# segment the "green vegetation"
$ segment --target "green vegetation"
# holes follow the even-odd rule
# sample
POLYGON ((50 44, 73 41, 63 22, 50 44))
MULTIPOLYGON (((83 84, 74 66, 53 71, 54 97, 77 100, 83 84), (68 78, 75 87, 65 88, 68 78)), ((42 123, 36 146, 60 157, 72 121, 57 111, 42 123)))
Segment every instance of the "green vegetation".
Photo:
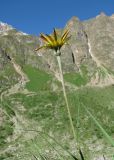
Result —
POLYGON ((9 135, 10 137, 13 133, 13 124, 12 123, 8 121, 8 120, 7 118, 4 122, 4 125, 2 126, 0 126, 0 146, 4 147, 3 146, 7 143, 6 141, 6 137, 7 139, 9 135))
POLYGON ((85 85, 87 82, 87 80, 79 73, 66 73, 64 76, 65 80, 71 83, 76 85, 77 86, 85 85))
POLYGON ((81 68, 81 72, 83 73, 70 73, 72 72, 64 74, 64 76, 65 80, 77 86, 79 86, 86 85, 89 81, 88 72, 86 66, 82 65, 81 68))
MULTIPOLYGON (((18 115, 25 118, 27 121, 27 126, 21 124, 25 123, 23 118, 17 121, 23 130, 21 136, 17 136, 17 140, 11 145, 14 146, 18 139, 18 144, 23 144, 22 148, 17 150, 17 154, 22 158, 23 156, 25 160, 31 157, 32 159, 35 155, 37 158, 46 157, 51 160, 55 154, 54 160, 63 159, 73 159, 65 150, 69 151, 73 156, 77 156, 78 154, 73 147, 75 143, 72 136, 71 131, 69 127, 69 120, 67 115, 67 111, 65 107, 65 104, 62 93, 59 86, 58 92, 51 91, 50 86, 50 80, 53 84, 53 80, 50 75, 46 73, 33 68, 27 65, 24 69, 30 79, 27 85, 30 85, 28 89, 35 92, 35 94, 27 94, 19 93, 12 95, 4 100, 3 106, 7 112, 11 117, 18 115), (30 133, 33 137, 29 139, 25 140, 24 135, 28 135, 30 133), (19 106, 23 106, 24 110, 19 108, 19 106), (40 130, 44 132, 44 134, 40 132, 36 132, 40 130), (52 132, 52 139, 49 137, 52 132), (56 142, 52 140, 54 136, 56 142), (16 115, 13 111, 13 109, 16 113, 16 115), (61 144, 63 148, 60 147, 61 144)), ((86 87, 80 88, 75 91, 67 91, 68 101, 70 105, 70 109, 75 130, 78 137, 78 141, 82 148, 82 151, 84 155, 84 158, 90 160, 91 156, 90 152, 95 156, 100 155, 111 155, 112 158, 112 149, 105 139, 102 132, 89 115, 81 105, 85 103, 87 108, 90 112, 97 120, 109 135, 112 138, 114 134, 113 124, 114 120, 113 119, 114 112, 113 108, 114 102, 114 86, 109 86, 111 87, 99 88, 95 87, 91 88, 86 87), (102 147, 102 149, 98 151, 90 151, 88 147, 99 143, 102 147)), ((4 147, 7 145, 6 141, 7 137, 12 136, 14 127, 10 122, 0 128, 2 132, 0 139, 1 146, 4 147)), ((9 152, 4 154, 0 158, 3 159, 10 158, 7 160, 13 159, 19 159, 14 153, 10 154, 9 152)))
MULTIPOLYGON (((56 104, 59 98, 59 97, 56 93, 47 91, 48 92, 44 91, 46 92, 39 92, 41 93, 37 95, 37 94, 31 97, 32 96, 27 96, 23 94, 16 94, 11 98, 15 98, 15 101, 17 98, 17 101, 22 103, 27 110, 26 111, 24 114, 26 113, 27 116, 29 116, 29 118, 32 118, 36 120, 40 120, 48 118, 53 118, 53 113, 54 107, 56 104)), ((10 103, 12 102, 8 102, 10 103)), ((11 105, 13 104, 9 104, 11 105)))
MULTIPOLYGON (((77 95, 79 99, 80 103, 82 103, 86 105, 95 116, 97 118, 99 118, 100 122, 104 122, 103 125, 107 125, 106 127, 108 130, 109 132, 109 128, 112 128, 112 126, 109 127, 109 125, 111 125, 111 121, 113 124, 113 118, 114 112, 113 108, 114 98, 113 99, 114 95, 114 87, 112 86, 108 87, 102 88, 86 88, 86 87, 82 89, 77 90, 77 93, 74 93, 73 94, 71 97, 72 101, 73 99, 73 95, 75 96, 77 95), (107 122, 105 122, 105 119, 108 115, 107 122), (103 117, 102 119, 100 118, 103 117), (110 123, 109 122, 110 120, 110 123)), ((77 102, 79 100, 75 98, 77 102)))
POLYGON ((28 82, 26 86, 28 90, 32 91, 37 92, 40 90, 45 90, 49 89, 49 82, 52 78, 51 75, 50 75, 44 71, 39 70, 30 66, 24 66, 24 71, 27 75, 30 80, 30 82, 28 82))
MULTIPOLYGON (((74 145, 75 143, 69 125, 69 121, 66 110, 62 92, 60 88, 60 83, 58 86, 58 91, 53 92, 50 87, 51 87, 50 83, 59 83, 52 80, 52 76, 44 72, 29 66, 25 66, 24 69, 30 80, 26 86, 30 91, 34 91, 36 93, 32 94, 16 93, 4 99, 3 107, 10 117, 14 117, 18 115, 18 119, 17 122, 20 127, 21 125, 22 132, 17 138, 11 145, 14 147, 16 143, 23 144, 21 149, 19 147, 16 154, 8 152, 4 153, 0 158, 3 159, 10 158, 7 160, 12 160, 13 158, 18 160, 19 158, 17 155, 20 155, 20 160, 23 156, 25 160, 26 160, 35 156, 37 159, 43 157, 47 157, 47 159, 53 159, 57 160, 66 159, 72 160, 75 159, 71 156, 77 156, 78 154, 75 149, 74 145), (24 136, 30 134, 31 138, 26 140, 24 136), (24 110, 19 107, 23 106, 24 110), (69 151, 70 155, 65 151, 69 151), (51 132, 52 137, 49 137, 51 132)), ((113 122, 114 122, 113 118, 114 112, 113 108, 114 102, 114 88, 113 86, 102 88, 93 87, 89 88, 86 86, 75 91, 67 91, 68 101, 70 105, 70 109, 72 117, 73 125, 74 125, 79 144, 81 145, 83 154, 85 159, 90 160, 91 156, 90 151, 94 156, 101 155, 111 155, 112 158, 112 149, 108 143, 107 139, 104 138, 103 134, 92 118, 80 104, 85 104, 88 110, 97 120, 109 135, 112 139, 114 134, 113 122), (102 149, 94 152, 89 150, 89 146, 99 143, 102 147, 102 149)), ((8 137, 13 135, 13 130, 15 126, 12 123, 7 121, 8 122, 3 124, 5 125, 0 127, 1 131, 0 142, 1 147, 5 148, 8 144, 6 140, 8 137)), ((85 84, 80 81, 79 82, 80 85, 85 84)), ((76 77, 74 73, 74 80, 76 77)), ((83 72, 83 77, 85 72, 87 71, 83 72)), ((17 134, 19 131, 17 128, 17 134)), ((68 81, 73 83, 73 81, 68 81)))
MULTIPOLYGON (((114 98, 114 90, 113 85, 109 87, 101 88, 87 88, 79 89, 74 92, 69 92, 67 93, 74 125, 79 137, 79 142, 83 148, 83 152, 85 157, 89 160, 90 158, 89 154, 91 155, 89 150, 87 146, 96 144, 99 142, 102 147, 103 147, 101 151, 96 151, 91 153, 95 155, 99 154, 102 155, 111 153, 110 143, 108 144, 99 128, 85 111, 85 110, 81 105, 81 103, 86 104, 88 109, 95 117, 101 125, 107 132, 112 137, 114 133, 113 124, 113 118, 114 112, 113 107, 114 101, 113 96, 114 98), (80 108, 79 118, 78 116, 78 108, 80 108), (80 121, 77 128, 77 120, 80 121)), ((69 124, 69 120, 67 116, 67 111, 65 107, 65 104, 63 100, 63 96, 61 92, 57 93, 48 91, 41 91, 36 94, 28 96, 20 93, 10 96, 8 102, 9 106, 16 106, 17 102, 25 107, 25 111, 18 111, 20 115, 26 118, 30 121, 32 121, 32 127, 30 123, 28 127, 23 126, 23 130, 25 130, 25 134, 33 132, 33 136, 39 128, 46 134, 53 133, 52 135, 54 136, 58 143, 63 144, 61 145, 72 153, 71 149, 74 144, 70 131, 69 124), (65 134, 68 137, 66 142, 65 134)), ((63 155, 64 159, 66 159, 65 156, 66 155, 64 150, 60 149, 56 143, 52 141, 49 137, 38 132, 34 140, 29 140, 26 142, 28 147, 26 151, 25 151, 23 147, 23 152, 26 152, 31 157, 33 153, 38 159, 39 156, 37 151, 39 150, 40 154, 45 157, 45 156, 51 159, 53 157, 53 153, 55 153, 55 149, 61 154, 63 155), (50 157, 46 150, 52 151, 50 157), (30 150, 32 153, 29 153, 30 150), (40 143, 39 141, 40 138, 40 143), (51 141, 51 145, 50 144, 51 141)), ((57 152, 55 158, 61 159, 57 152)), ((16 111, 19 108, 15 108, 16 111)), ((24 147, 26 144, 23 143, 24 147)), ((19 141, 21 142, 21 138, 19 141)), ((23 154, 25 153, 18 153, 23 154)), ((77 153, 74 154, 77 155, 77 153)), ((68 159, 68 154, 67 157, 68 159)))
POLYGON ((10 86, 14 85, 16 83, 19 76, 18 75, 15 71, 13 67, 9 64, 8 63, 5 67, 4 65, 4 70, 0 72, 0 82, 1 86, 0 84, 0 90, 4 89, 3 90, 6 88, 6 89, 9 88, 10 88, 10 86))
POLYGON ((111 139, 111 135, 110 137, 109 135, 106 131, 97 120, 90 112, 84 104, 80 105, 83 106, 85 110, 89 115, 93 121, 100 130, 101 132, 112 146, 113 148, 114 146, 114 142, 112 138, 111 139))
MULTIPOLYGON (((9 143, 14 148, 16 143, 23 145, 21 148, 17 147, 18 148, 16 154, 14 153, 7 152, 1 155, 1 159, 15 160, 19 160, 18 155, 25 160, 29 159, 34 157, 38 159, 46 158, 52 160, 62 160, 66 159, 73 160, 73 156, 77 157, 79 153, 75 149, 75 144, 69 124, 69 120, 67 114, 67 109, 65 108, 65 104, 62 93, 60 83, 53 80, 52 76, 44 72, 34 68, 30 66, 25 66, 24 69, 30 80, 26 86, 27 89, 35 92, 32 94, 25 94, 20 92, 9 96, 4 99, 2 106, 7 113, 11 117, 18 117, 16 126, 22 126, 16 128, 11 121, 7 120, 2 127, 0 126, 1 133, 0 138, 0 144, 3 149, 7 148, 8 143, 6 139, 14 134, 13 132, 15 128, 17 138, 15 139, 13 143, 9 143), (56 92, 52 91, 50 87, 52 83, 57 83, 58 89, 56 92)), ((109 155, 109 159, 113 155, 112 148, 108 142, 103 135, 103 130, 104 128, 106 137, 106 132, 113 140, 114 131, 113 124, 114 126, 114 121, 113 117, 114 113, 113 107, 114 103, 114 87, 110 86, 102 88, 94 87, 85 87, 73 91, 67 90, 68 101, 72 117, 73 124, 75 128, 77 138, 82 150, 85 159, 89 160, 93 159, 91 157, 99 155, 109 155), (94 151, 95 150, 89 151, 89 146, 98 145, 102 146, 102 150, 94 151), (85 105, 87 110, 85 110, 81 104, 85 105), (98 126, 100 122, 101 127, 98 126), (94 115, 95 119, 92 117, 94 115)), ((89 79, 86 75, 86 67, 83 66, 82 72, 82 76, 77 74, 69 74, 64 75, 66 80, 78 86, 85 85, 89 79), (83 80, 80 79, 83 77, 83 80), (68 76, 66 79, 66 75, 68 76)))

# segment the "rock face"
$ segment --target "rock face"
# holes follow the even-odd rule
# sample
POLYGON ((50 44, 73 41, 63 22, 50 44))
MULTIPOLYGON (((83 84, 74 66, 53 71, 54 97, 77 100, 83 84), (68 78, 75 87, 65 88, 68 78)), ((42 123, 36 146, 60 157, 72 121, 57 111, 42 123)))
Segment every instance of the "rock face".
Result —
POLYGON ((86 25, 85 24, 86 31, 89 37, 91 44, 93 53, 101 63, 103 65, 112 70, 114 70, 114 66, 113 62, 114 58, 114 49, 113 51, 114 46, 113 41, 114 43, 114 33, 113 29, 114 25, 114 20, 110 17, 105 16, 107 15, 101 15, 97 17, 95 17, 97 18, 90 21, 92 22, 89 22, 89 21, 85 23, 86 25))
POLYGON ((113 32, 114 24, 114 20, 111 18, 113 17, 109 17, 103 14, 101 14, 95 18, 82 22, 81 22, 75 17, 74 17, 68 22, 67 27, 70 29, 72 36, 70 43, 71 47, 75 57, 76 57, 76 61, 80 66, 84 59, 90 60, 92 57, 89 52, 89 47, 91 46, 91 49, 93 54, 100 63, 106 67, 112 70, 114 70, 113 57, 114 59, 114 50, 113 52, 114 46, 113 42, 114 40, 114 30, 113 32), (88 45, 88 41, 90 44, 90 46, 88 45))
MULTIPOLYGON (((81 71, 81 67, 83 66, 87 69, 88 75, 90 78, 90 82, 98 78, 95 83, 104 83, 101 79, 102 73, 98 73, 99 68, 108 75, 105 75, 106 80, 109 74, 114 72, 114 30, 113 31, 114 25, 114 16, 106 16, 103 12, 101 14, 92 19, 87 20, 82 22, 76 17, 72 17, 68 22, 65 27, 70 30, 71 38, 67 44, 61 49, 62 54, 61 59, 62 57, 63 68, 64 72, 77 72, 81 71)), ((4 71, 4 66, 9 65, 10 61, 8 57, 16 59, 15 60, 21 67, 26 64, 29 64, 37 68, 45 70, 53 73, 57 72, 56 59, 51 51, 45 51, 40 50, 37 54, 33 50, 41 43, 38 37, 26 34, 18 31, 11 26, 8 25, 1 22, 0 25, 0 62, 1 60, 0 67, 4 71)), ((113 81, 113 75, 111 75, 112 83, 113 81)))

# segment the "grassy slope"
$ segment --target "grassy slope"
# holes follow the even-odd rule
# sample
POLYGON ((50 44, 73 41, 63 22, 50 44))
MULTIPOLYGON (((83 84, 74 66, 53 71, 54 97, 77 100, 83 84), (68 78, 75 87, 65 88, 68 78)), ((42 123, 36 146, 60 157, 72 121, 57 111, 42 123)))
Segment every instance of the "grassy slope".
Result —
MULTIPOLYGON (((25 66, 24 70, 27 74, 30 80, 26 87, 31 91, 38 92, 34 95, 29 96, 22 94, 16 94, 11 96, 7 99, 7 103, 11 106, 16 107, 18 103, 24 106, 25 110, 20 112, 18 108, 16 108, 21 115, 31 121, 36 122, 32 124, 28 124, 28 127, 25 129, 34 129, 38 130, 39 128, 47 133, 51 133, 56 139, 58 141, 67 149, 75 151, 74 142, 71 135, 69 137, 70 130, 69 126, 69 122, 63 99, 62 92, 55 93, 50 90, 50 79, 52 83, 51 76, 44 72, 35 69, 29 66, 25 66)), ((114 111, 114 86, 103 88, 87 88, 79 89, 74 92, 68 92, 69 102, 71 107, 71 111, 73 116, 73 121, 76 129, 76 133, 79 132, 80 143, 82 144, 84 152, 89 160, 88 151, 89 146, 93 147, 94 145, 98 146, 98 142, 101 142, 102 147, 101 151, 93 148, 93 151, 90 152, 90 155, 101 154, 109 154, 110 150, 108 143, 105 140, 99 130, 94 124, 89 116, 85 112, 81 107, 80 110, 80 115, 78 129, 76 125, 78 117, 77 113, 80 106, 80 102, 86 104, 89 109, 111 136, 113 137, 114 133, 113 123, 114 123, 113 119, 114 111), (103 138, 103 143, 102 141, 103 138)), ((23 151, 16 151, 26 160, 28 156, 23 154, 27 153, 31 159, 33 152, 36 156, 40 156, 38 155, 39 150, 42 155, 46 155, 50 159, 61 159, 59 155, 49 143, 41 135, 37 134, 37 137, 33 141, 29 140, 23 142, 23 139, 18 139, 18 143, 23 143, 23 151), (52 158, 54 156, 57 158, 52 158), (30 150, 32 153, 29 153, 30 150)), ((64 157, 64 158, 69 156, 55 144, 52 140, 50 141, 49 136, 47 139, 54 145, 64 157)), ((83 84, 79 77, 79 84, 83 84)), ((18 159, 16 154, 14 159, 18 159)), ((75 75, 73 75, 73 76, 75 80, 75 75)), ((71 77, 70 83, 72 78, 71 77)))
POLYGON ((35 68, 33 68, 30 66, 26 66, 24 67, 24 71, 28 76, 29 80, 30 78, 30 82, 28 82, 26 86, 28 90, 37 92, 39 90, 43 90, 48 89, 48 85, 47 81, 48 83, 50 79, 51 81, 51 76, 45 72, 43 71, 41 71, 35 68))
POLYGON ((81 72, 83 73, 79 74, 81 73, 68 73, 64 74, 64 79, 69 82, 77 86, 81 86, 85 85, 89 82, 90 78, 88 75, 88 72, 86 66, 82 65, 81 68, 81 72))

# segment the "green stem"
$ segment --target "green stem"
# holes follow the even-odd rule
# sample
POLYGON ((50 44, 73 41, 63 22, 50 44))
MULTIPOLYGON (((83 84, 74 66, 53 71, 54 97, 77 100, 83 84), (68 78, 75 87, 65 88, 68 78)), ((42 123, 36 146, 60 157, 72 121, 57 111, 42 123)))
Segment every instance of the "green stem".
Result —
MULTIPOLYGON (((60 56, 57 55, 57 59, 59 67, 60 77, 61 75, 61 80, 63 91, 63 93, 66 105, 69 119, 72 131, 73 136, 76 141, 76 136, 74 127, 71 115, 70 108, 69 106, 67 97, 66 92, 64 81, 62 69, 61 60, 60 56)), ((60 54, 59 53, 59 55, 60 55, 60 54)))
POLYGON ((80 117, 80 105, 79 103, 78 108, 77 115, 78 113, 77 118, 77 142, 79 146, 79 129, 80 117))

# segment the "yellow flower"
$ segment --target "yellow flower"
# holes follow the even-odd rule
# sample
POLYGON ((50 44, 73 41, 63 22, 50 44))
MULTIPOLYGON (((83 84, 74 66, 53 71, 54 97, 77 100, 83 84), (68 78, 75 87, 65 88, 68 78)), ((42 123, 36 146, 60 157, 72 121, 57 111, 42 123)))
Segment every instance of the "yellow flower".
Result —
POLYGON ((56 56, 59 68, 60 75, 62 87, 63 89, 63 93, 66 105, 67 110, 70 123, 72 131, 74 138, 75 140, 76 138, 75 129, 73 123, 70 109, 67 96, 65 87, 63 74, 61 62, 61 56, 60 58, 61 52, 60 50, 63 45, 68 41, 70 37, 69 34, 69 30, 65 30, 62 35, 58 34, 56 30, 54 28, 53 34, 51 35, 44 34, 40 34, 40 38, 44 41, 44 45, 43 45, 38 48, 34 50, 37 51, 43 48, 46 49, 53 49, 54 51, 54 53, 56 56))
POLYGON ((69 30, 65 30, 62 35, 61 37, 60 34, 59 35, 55 29, 54 30, 52 35, 42 34, 40 34, 40 38, 44 41, 44 45, 43 45, 38 48, 34 50, 37 51, 43 48, 46 49, 52 49, 56 51, 56 53, 58 49, 59 51, 61 47, 68 41, 70 37, 69 34, 69 30))

